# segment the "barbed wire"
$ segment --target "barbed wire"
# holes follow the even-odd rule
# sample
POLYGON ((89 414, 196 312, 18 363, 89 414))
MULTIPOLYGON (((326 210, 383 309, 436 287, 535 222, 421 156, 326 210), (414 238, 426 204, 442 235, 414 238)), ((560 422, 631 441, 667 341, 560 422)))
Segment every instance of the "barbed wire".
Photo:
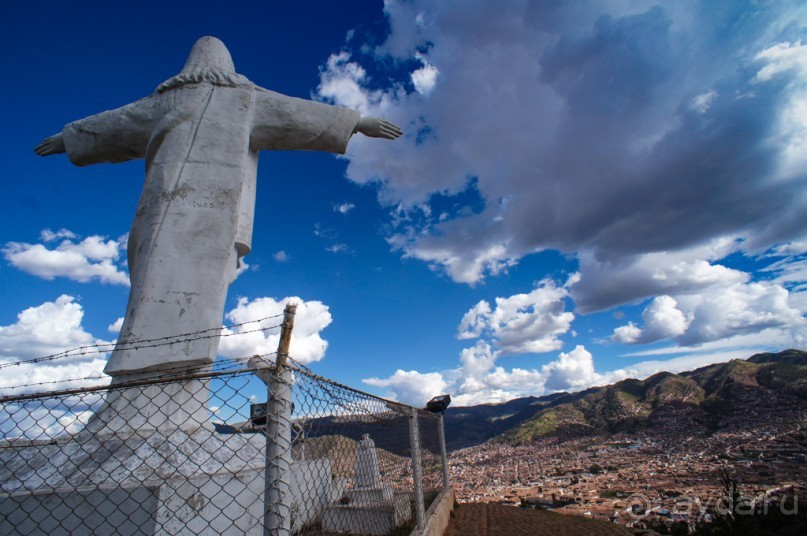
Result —
POLYGON ((421 409, 402 403, 386 399, 376 395, 368 393, 316 374, 297 360, 289 356, 287 359, 293 364, 290 368, 316 382, 320 384, 323 390, 335 399, 339 399, 342 397, 330 391, 328 386, 337 388, 348 391, 354 394, 370 397, 385 404, 389 407, 389 405, 398 406, 399 409, 406 408, 413 408, 422 411, 421 409))
MULTIPOLYGON (((232 370, 255 357, 264 358, 278 354, 274 351, 264 354, 255 354, 234 358, 229 358, 213 363, 209 370, 200 370, 200 367, 188 367, 185 363, 158 371, 159 373, 143 378, 104 385, 97 385, 50 391, 44 391, 4 396, 0 396, 0 404, 45 397, 57 397, 80 393, 96 391, 113 390, 137 386, 211 377, 227 374, 253 373, 253 369, 245 368, 238 370, 232 370)), ((77 382, 106 380, 107 378, 96 376, 85 377, 17 385, 0 389, 22 389, 77 382)))
POLYGON ((115 349, 124 350, 134 350, 164 346, 180 343, 222 337, 227 337, 269 330, 282 327, 281 324, 244 331, 229 333, 203 334, 226 329, 231 329, 254 323, 258 323, 283 316, 282 313, 240 323, 214 328, 150 339, 144 339, 130 343, 125 342, 120 345, 116 342, 81 346, 53 354, 5 363, 0 363, 0 369, 27 364, 32 364, 74 357, 101 354, 109 352, 115 349))
MULTIPOLYGON (((228 358, 213 363, 208 370, 202 370, 198 367, 189 367, 185 364, 181 364, 161 370, 156 374, 147 377, 105 385, 97 385, 49 391, 32 392, 5 396, 0 396, 0 404, 45 397, 56 397, 98 391, 104 391, 176 381, 206 378, 229 374, 254 373, 253 368, 243 368, 233 370, 254 358, 265 359, 278 353, 274 351, 263 354, 254 354, 233 358, 228 358)), ((382 403, 390 410, 400 414, 409 409, 423 410, 400 402, 389 400, 373 394, 362 391, 316 374, 298 360, 289 355, 287 368, 313 382, 339 406, 355 411, 349 394, 368 397, 382 403)), ((88 376, 53 381, 37 382, 6 387, 1 389, 22 389, 80 382, 96 382, 106 379, 98 376, 88 376)), ((305 392, 305 387, 298 382, 292 382, 305 392)), ((273 370, 274 364, 267 361, 268 369, 273 370)))

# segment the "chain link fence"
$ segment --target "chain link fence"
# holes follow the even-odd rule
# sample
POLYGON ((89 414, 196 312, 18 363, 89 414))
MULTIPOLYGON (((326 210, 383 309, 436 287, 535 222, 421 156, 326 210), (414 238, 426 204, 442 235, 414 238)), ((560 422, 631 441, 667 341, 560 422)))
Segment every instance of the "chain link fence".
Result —
POLYGON ((44 393, 0 397, 0 535, 306 534, 407 534, 423 526, 425 510, 447 484, 441 416, 377 397, 324 379, 293 363, 280 367, 262 358, 252 358, 247 368, 210 370, 117 383, 113 385, 44 393))

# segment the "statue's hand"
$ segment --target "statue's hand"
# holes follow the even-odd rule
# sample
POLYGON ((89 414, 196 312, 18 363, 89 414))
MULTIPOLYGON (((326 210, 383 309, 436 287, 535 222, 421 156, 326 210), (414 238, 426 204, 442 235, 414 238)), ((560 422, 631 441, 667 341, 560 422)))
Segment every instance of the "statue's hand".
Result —
POLYGON ((58 133, 45 139, 34 149, 37 154, 41 156, 47 156, 53 154, 63 153, 66 151, 62 133, 58 133))
POLYGON ((354 131, 362 133, 366 136, 376 138, 395 139, 402 135, 402 130, 397 126, 382 118, 362 117, 359 121, 354 131))

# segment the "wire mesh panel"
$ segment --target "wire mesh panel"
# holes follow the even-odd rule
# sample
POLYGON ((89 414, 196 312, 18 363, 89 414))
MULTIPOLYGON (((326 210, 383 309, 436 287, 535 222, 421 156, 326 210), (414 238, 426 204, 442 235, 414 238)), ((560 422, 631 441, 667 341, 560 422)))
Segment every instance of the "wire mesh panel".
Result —
MULTIPOLYGON (((220 393, 240 393, 249 382, 251 374, 242 373, 216 377, 201 377, 147 384, 118 386, 109 388, 4 401, 0 414, 0 426, 5 438, 0 445, 0 534, 213 534, 235 529, 244 534, 262 534, 262 506, 265 439, 261 435, 219 434, 210 418, 208 402, 211 384, 216 383, 220 393)), ((228 394, 224 403, 228 414, 239 417, 249 410, 249 400, 243 396, 228 394)))
POLYGON ((409 407, 381 399, 317 377, 298 368, 295 372, 294 405, 294 427, 296 434, 293 449, 295 461, 303 471, 302 478, 315 478, 324 472, 328 473, 332 483, 330 501, 325 507, 318 521, 307 527, 305 534, 341 533, 364 534, 385 534, 411 526, 413 517, 413 478, 409 437, 409 407))
POLYGON ((417 412, 419 421, 418 426, 420 437, 419 443, 420 447, 420 456, 422 471, 422 482, 424 501, 424 509, 428 510, 434 500, 444 487, 440 444, 439 437, 439 417, 433 414, 422 410, 417 412))
POLYGON ((0 397, 0 535, 163 534, 408 534, 416 523, 417 487, 424 491, 425 509, 442 486, 437 420, 432 414, 373 396, 318 377, 302 367, 290 366, 279 372, 269 363, 256 370, 220 370, 192 375, 165 377, 61 392, 0 397), (417 415, 420 467, 415 471, 410 431, 413 415, 417 415))

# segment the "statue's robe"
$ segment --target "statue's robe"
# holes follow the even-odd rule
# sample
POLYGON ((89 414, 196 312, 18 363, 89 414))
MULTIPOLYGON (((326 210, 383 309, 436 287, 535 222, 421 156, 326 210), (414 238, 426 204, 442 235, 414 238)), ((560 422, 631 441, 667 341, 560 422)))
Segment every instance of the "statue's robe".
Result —
POLYGON ((132 287, 118 343, 104 371, 112 376, 206 364, 215 361, 227 290, 240 258, 250 251, 254 213, 258 150, 312 150, 343 153, 361 115, 355 111, 278 94, 247 83, 228 86, 204 82, 176 86, 128 105, 71 123, 62 130, 67 154, 74 164, 81 165, 146 158, 146 179, 129 237, 128 260, 132 287), (185 333, 192 334, 179 343, 164 344, 185 333))

